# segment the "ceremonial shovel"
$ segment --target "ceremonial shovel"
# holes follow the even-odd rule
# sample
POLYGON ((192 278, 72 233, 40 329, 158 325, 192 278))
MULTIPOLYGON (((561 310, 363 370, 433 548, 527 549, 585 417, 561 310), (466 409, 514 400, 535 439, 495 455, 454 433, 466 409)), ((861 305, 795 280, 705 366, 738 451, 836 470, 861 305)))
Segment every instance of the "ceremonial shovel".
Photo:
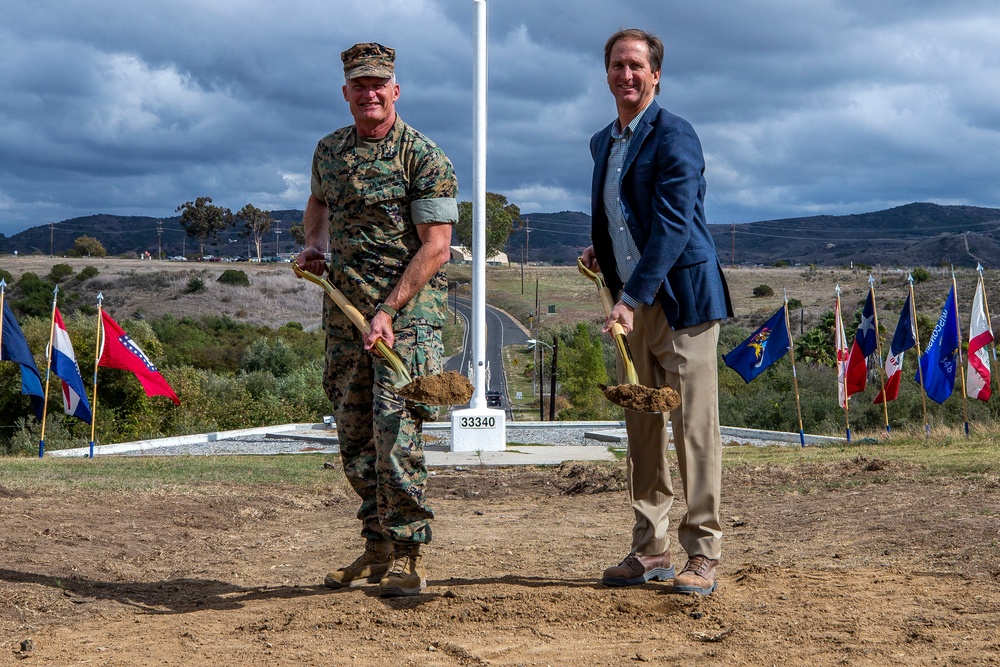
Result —
MULTIPOLYGON (((625 383, 616 387, 607 387, 599 385, 608 400, 628 409, 644 412, 665 412, 675 409, 680 403, 680 395, 670 387, 650 388, 639 384, 633 361, 624 330, 620 324, 616 322, 611 325, 611 332, 624 367, 625 375, 625 383)), ((605 316, 610 316, 613 308, 612 296, 601 275, 590 270, 584 265, 582 258, 578 258, 578 270, 597 285, 605 316)))
MULTIPOLYGON (((366 337, 371 331, 368 321, 346 296, 327 279, 300 268, 297 264, 293 263, 292 268, 297 276, 304 278, 321 286, 340 309, 366 337)), ((374 348, 397 377, 394 386, 398 389, 410 384, 412 379, 404 363, 397 353, 380 338, 375 341, 374 348)))
MULTIPOLYGON (((474 388, 465 376, 453 371, 413 378, 399 355, 380 338, 375 341, 374 348, 388 367, 394 372, 397 381, 392 385, 398 394, 417 403, 428 405, 458 405, 466 403, 472 398, 474 388)), ((292 267, 295 274, 321 286, 340 309, 366 337, 371 331, 369 323, 357 308, 327 279, 302 269, 294 262, 292 267)))

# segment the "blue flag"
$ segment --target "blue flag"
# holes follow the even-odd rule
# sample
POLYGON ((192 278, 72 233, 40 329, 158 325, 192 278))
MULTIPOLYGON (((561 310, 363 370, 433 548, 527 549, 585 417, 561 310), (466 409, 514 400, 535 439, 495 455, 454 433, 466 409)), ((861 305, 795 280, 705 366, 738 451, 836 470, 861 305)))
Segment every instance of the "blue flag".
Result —
POLYGON ((911 308, 910 297, 908 294, 898 321, 890 347, 890 356, 896 356, 902 352, 914 347, 916 343, 914 325, 911 315, 911 308))
POLYGON ((790 337, 786 321, 784 305, 763 325, 748 338, 723 357, 724 363, 739 374, 747 384, 787 353, 790 347, 790 337))
POLYGON ((861 322, 857 331, 855 340, 861 352, 862 356, 866 358, 872 355, 877 349, 877 331, 875 325, 874 298, 874 291, 870 289, 867 298, 863 308, 861 322))
MULTIPOLYGON (((939 319, 931 335, 929 343, 920 358, 920 367, 923 374, 924 386, 927 396, 939 404, 944 402, 953 392, 957 365, 956 354, 959 345, 958 334, 958 319, 955 301, 954 287, 952 287, 939 319)), ((919 371, 915 376, 915 380, 920 383, 919 371)))
POLYGON ((32 405, 39 420, 43 418, 44 402, 44 393, 41 382, 40 373, 21 329, 8 305, 5 302, 3 310, 2 351, 0 349, 0 359, 17 362, 20 366, 21 374, 21 393, 30 396, 32 405))

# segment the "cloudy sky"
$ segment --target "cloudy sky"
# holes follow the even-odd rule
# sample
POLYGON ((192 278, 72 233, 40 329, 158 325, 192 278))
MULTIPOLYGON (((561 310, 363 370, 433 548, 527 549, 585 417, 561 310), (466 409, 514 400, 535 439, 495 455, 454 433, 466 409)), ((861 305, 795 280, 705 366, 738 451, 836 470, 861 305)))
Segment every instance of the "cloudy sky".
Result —
MULTIPOLYGON (((666 52, 659 103, 693 123, 706 151, 709 222, 728 223, 817 214, 863 213, 914 201, 1000 207, 1000 17, 995 0, 729 0, 489 0, 489 190, 503 193, 524 212, 589 211, 590 158, 587 139, 615 116, 603 69, 602 42, 619 27, 645 27, 664 39, 666 52)), ((355 42, 376 41, 396 48, 401 117, 442 145, 456 166, 464 199, 471 193, 473 0, 87 0, 6 0, 0 10, 0 234, 89 214, 171 216, 178 205, 203 194, 235 210, 249 202, 263 209, 302 208, 307 197, 310 157, 318 138, 351 121, 343 97, 340 52, 355 42)))

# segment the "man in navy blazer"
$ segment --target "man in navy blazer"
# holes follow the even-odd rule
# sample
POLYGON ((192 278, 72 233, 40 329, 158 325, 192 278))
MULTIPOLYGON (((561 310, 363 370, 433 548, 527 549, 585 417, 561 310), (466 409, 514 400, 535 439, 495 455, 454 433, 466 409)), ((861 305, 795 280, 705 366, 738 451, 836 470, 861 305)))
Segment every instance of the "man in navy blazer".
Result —
POLYGON ((675 497, 667 459, 669 438, 666 415, 626 411, 629 492, 635 518, 630 552, 620 564, 606 569, 601 582, 614 586, 638 585, 653 580, 673 580, 672 591, 710 595, 717 587, 716 566, 721 555, 720 493, 722 448, 719 427, 717 383, 717 346, 720 321, 732 314, 731 301, 713 241, 706 225, 704 160, 699 139, 689 123, 659 107, 654 98, 658 92, 664 45, 655 35, 633 29, 616 32, 605 44, 605 61, 609 87, 615 98, 619 118, 591 138, 591 151, 595 162, 592 195, 592 245, 583 252, 582 260, 592 270, 600 270, 617 301, 603 327, 606 333, 615 322, 625 329, 640 383, 650 387, 669 385, 680 393, 681 405, 669 414, 688 509, 678 529, 678 540, 688 555, 686 567, 676 575, 670 556, 667 514, 675 497))

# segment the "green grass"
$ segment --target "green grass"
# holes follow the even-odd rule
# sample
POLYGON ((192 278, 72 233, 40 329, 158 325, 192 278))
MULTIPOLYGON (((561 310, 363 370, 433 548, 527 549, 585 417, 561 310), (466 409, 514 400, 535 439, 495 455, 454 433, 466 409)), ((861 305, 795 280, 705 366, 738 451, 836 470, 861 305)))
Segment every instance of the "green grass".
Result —
POLYGON ((339 481, 344 477, 340 466, 324 469, 323 464, 329 455, 296 455, 250 456, 193 456, 77 458, 0 458, 0 485, 6 489, 29 490, 87 489, 99 491, 159 491, 163 490, 196 492, 199 487, 235 486, 239 487, 271 486, 296 488, 302 490, 319 490, 339 481))
POLYGON ((923 468, 926 474, 992 477, 1000 476, 1000 448, 996 444, 1000 429, 985 429, 965 439, 960 429, 941 429, 934 430, 930 439, 925 439, 923 433, 897 433, 884 440, 847 445, 809 446, 805 448, 783 446, 763 447, 731 447, 725 449, 724 465, 765 465, 792 466, 804 464, 825 464, 854 459, 860 457, 905 463, 923 468))
MULTIPOLYGON (((225 488, 236 494, 252 494, 265 487, 320 493, 344 482, 339 464, 325 470, 324 461, 338 458, 325 455, 277 455, 273 456, 205 456, 62 458, 0 458, 0 491, 70 492, 74 491, 155 493, 162 492, 195 494, 225 488)), ((726 447, 723 462, 725 468, 746 473, 753 479, 759 468, 763 482, 774 481, 773 470, 784 471, 789 479, 777 486, 788 491, 809 492, 818 488, 847 488, 855 484, 884 483, 896 477, 917 478, 954 477, 1000 489, 1000 453, 995 432, 974 433, 970 438, 940 429, 927 441, 921 434, 897 434, 876 444, 820 446, 726 447), (839 470, 838 464, 877 460, 888 462, 883 470, 854 479, 839 473, 830 479, 826 473, 839 470)), ((624 449, 608 447, 619 461, 610 465, 623 465, 624 449)))

